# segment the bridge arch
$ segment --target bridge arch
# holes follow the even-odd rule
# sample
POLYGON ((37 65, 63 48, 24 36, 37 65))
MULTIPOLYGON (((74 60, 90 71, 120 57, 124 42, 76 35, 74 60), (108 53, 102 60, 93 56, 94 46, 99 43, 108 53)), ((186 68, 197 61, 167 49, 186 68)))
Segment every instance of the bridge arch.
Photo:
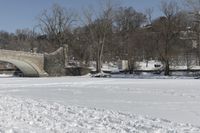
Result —
POLYGON ((43 54, 39 54, 26 52, 17 51, 5 50, 0 50, 0 61, 5 62, 11 63, 12 64, 16 66, 23 74, 23 76, 28 77, 38 77, 45 76, 49 75, 44 71, 44 56, 43 54))
POLYGON ((22 61, 14 60, 10 59, 8 60, 0 59, 0 61, 10 63, 17 67, 23 74, 24 77, 39 77, 40 76, 36 69, 34 67, 27 63, 22 61))

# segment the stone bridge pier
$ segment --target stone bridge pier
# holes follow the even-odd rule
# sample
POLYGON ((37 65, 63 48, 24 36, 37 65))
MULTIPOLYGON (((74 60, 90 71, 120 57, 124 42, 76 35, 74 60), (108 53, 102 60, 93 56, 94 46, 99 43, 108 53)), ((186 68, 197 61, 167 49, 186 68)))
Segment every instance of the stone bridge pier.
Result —
POLYGON ((6 50, 2 50, 1 48, 0 53, 0 61, 7 62, 12 64, 16 66, 23 74, 23 76, 28 77, 39 77, 48 76, 44 69, 44 55, 42 54, 26 52, 18 51, 6 50))

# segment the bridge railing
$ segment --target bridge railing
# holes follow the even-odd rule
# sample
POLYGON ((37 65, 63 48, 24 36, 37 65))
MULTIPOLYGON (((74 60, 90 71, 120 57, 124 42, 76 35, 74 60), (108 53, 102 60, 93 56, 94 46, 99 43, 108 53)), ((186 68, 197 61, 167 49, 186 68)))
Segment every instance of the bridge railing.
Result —
POLYGON ((36 53, 28 52, 20 51, 8 50, 0 49, 0 53, 3 53, 1 52, 5 53, 9 53, 21 55, 32 56, 43 57, 44 55, 45 54, 36 53))

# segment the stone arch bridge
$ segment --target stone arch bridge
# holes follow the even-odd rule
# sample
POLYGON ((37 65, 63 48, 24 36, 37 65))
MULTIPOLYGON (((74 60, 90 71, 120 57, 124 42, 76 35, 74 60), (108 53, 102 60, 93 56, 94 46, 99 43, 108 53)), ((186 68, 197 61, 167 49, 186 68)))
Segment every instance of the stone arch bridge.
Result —
POLYGON ((49 75, 45 72, 44 67, 44 54, 33 53, 27 52, 18 51, 6 50, 2 50, 1 48, 0 53, 0 61, 5 62, 6 62, 10 63, 14 65, 22 72, 24 77, 39 77, 46 76, 49 75))

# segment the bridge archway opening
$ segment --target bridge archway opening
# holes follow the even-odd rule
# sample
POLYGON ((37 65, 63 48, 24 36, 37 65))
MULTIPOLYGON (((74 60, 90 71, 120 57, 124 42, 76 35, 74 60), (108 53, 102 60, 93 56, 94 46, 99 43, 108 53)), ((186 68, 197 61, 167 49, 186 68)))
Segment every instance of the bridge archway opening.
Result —
POLYGON ((24 76, 23 72, 19 69, 18 68, 14 71, 13 76, 16 77, 24 77, 24 76))
POLYGON ((16 70, 17 71, 20 71, 16 66, 10 63, 2 61, 0 61, 0 75, 9 76, 9 77, 12 76, 17 76, 19 75, 15 75, 16 70))

